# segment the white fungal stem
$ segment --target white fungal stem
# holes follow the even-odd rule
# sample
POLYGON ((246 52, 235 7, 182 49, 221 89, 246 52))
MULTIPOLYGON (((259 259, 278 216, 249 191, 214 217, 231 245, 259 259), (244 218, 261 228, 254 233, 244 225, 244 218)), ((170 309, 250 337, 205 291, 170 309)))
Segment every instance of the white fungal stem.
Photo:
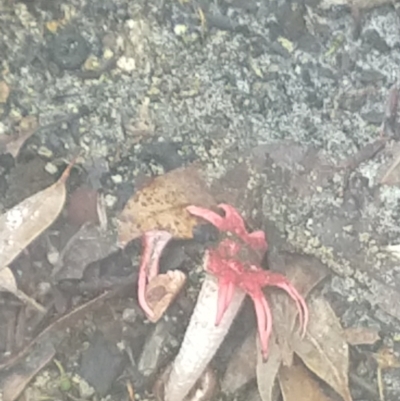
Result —
POLYGON ((164 387, 164 401, 183 401, 201 375, 215 354, 226 335, 243 302, 245 295, 241 290, 235 289, 234 295, 219 325, 215 324, 217 314, 218 296, 218 283, 216 279, 207 273, 198 297, 197 303, 188 326, 182 345, 178 354, 172 365, 171 371, 164 387))

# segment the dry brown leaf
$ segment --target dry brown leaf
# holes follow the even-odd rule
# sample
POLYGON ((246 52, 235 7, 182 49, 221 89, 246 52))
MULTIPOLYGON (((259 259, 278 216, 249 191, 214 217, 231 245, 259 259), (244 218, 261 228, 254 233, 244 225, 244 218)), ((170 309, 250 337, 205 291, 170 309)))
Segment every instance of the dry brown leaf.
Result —
MULTIPOLYGON (((68 334, 67 328, 71 327, 75 327, 78 321, 85 318, 87 314, 103 306, 106 301, 115 296, 120 295, 121 287, 117 286, 114 290, 107 290, 95 298, 88 301, 82 305, 77 306, 52 322, 34 338, 30 340, 27 344, 13 354, 5 356, 0 359, 0 371, 14 372, 21 365, 28 365, 33 362, 32 356, 38 348, 44 347, 48 344, 52 344, 56 349, 65 339, 68 334)), ((2 387, 0 382, 0 390, 2 387)))
POLYGON ((307 369, 301 363, 295 363, 290 367, 282 366, 279 372, 279 381, 282 394, 284 401, 332 401, 332 399, 325 394, 316 380, 312 377, 307 369))
POLYGON ((151 322, 156 323, 163 315, 165 311, 180 292, 186 281, 186 275, 182 272, 178 270, 172 270, 174 271, 169 271, 165 274, 161 274, 152 279, 149 283, 146 289, 146 299, 150 307, 154 313, 154 317, 147 317, 151 322))
POLYGON ((13 294, 23 302, 27 304, 32 306, 44 314, 47 310, 33 299, 20 290, 18 289, 16 281, 14 275, 9 267, 4 267, 6 268, 0 269, 0 292, 4 291, 9 292, 13 294))
MULTIPOLYGON (((293 358, 292 339, 292 333, 295 327, 297 312, 292 300, 284 293, 280 291, 274 291, 270 295, 273 318, 273 331, 270 342, 268 359, 265 363, 261 355, 261 350, 258 343, 257 381, 261 397, 263 401, 270 401, 275 400, 275 381, 281 364, 291 366, 293 358)), ((271 267, 276 270, 284 274, 299 292, 306 298, 310 291, 327 276, 328 272, 326 268, 320 261, 313 257, 296 253, 282 252, 270 261, 271 267)))
POLYGON ((208 208, 213 207, 215 203, 206 186, 195 167, 191 166, 186 168, 180 168, 155 178, 146 186, 139 191, 129 200, 121 214, 119 220, 118 235, 119 245, 124 246, 131 241, 141 236, 144 232, 152 230, 164 230, 169 232, 176 238, 192 238, 192 230, 198 223, 197 219, 186 211, 187 206, 193 204, 208 208))
POLYGON ((6 267, 0 270, 0 291, 4 291, 12 293, 15 293, 17 290, 17 284, 14 276, 10 268, 6 267))
POLYGON ((270 338, 268 359, 264 362, 260 349, 259 339, 257 337, 257 359, 258 357, 257 366, 257 385, 262 401, 273 401, 277 400, 278 394, 276 383, 276 379, 282 362, 282 358, 279 347, 277 343, 275 334, 273 332, 270 338))
POLYGON ((347 343, 354 346, 357 345, 371 345, 376 343, 380 338, 378 329, 363 327, 351 327, 344 330, 345 339, 347 343))
POLYGON ((28 116, 22 118, 18 127, 14 135, 0 135, 0 153, 9 153, 15 158, 17 157, 21 148, 27 139, 35 133, 38 128, 38 121, 36 116, 28 116))
MULTIPOLYGON (((285 275, 305 299, 314 287, 315 288, 328 274, 328 270, 319 260, 314 257, 306 255, 285 252, 280 254, 282 259, 276 262, 283 267, 279 269, 285 275)), ((292 365, 293 352, 291 344, 291 334, 296 328, 296 317, 298 313, 295 305, 291 299, 287 294, 280 291, 275 291, 270 294, 273 316, 273 328, 277 339, 284 364, 288 366, 292 365)), ((271 261, 271 267, 275 268, 271 261)))
POLYGON ((38 372, 52 360, 56 352, 54 347, 50 340, 37 345, 31 355, 25 362, 14 368, 11 372, 7 372, 0 384, 0 398, 4 401, 16 401, 29 383, 38 372))
POLYGON ((7 266, 35 239, 54 222, 60 213, 64 205, 66 198, 66 190, 65 183, 68 177, 73 164, 71 163, 58 181, 49 187, 29 197, 12 208, 0 216, 0 270, 7 266))
POLYGON ((295 352, 309 369, 329 385, 346 401, 352 401, 348 383, 349 352, 344 332, 337 317, 327 301, 321 297, 311 297, 308 302, 310 317, 309 323, 305 337, 302 339, 298 332, 293 333, 292 347, 295 352))
POLYGON ((94 262, 105 258, 114 252, 118 250, 115 232, 112 230, 104 230, 99 226, 89 223, 83 225, 69 240, 59 256, 59 258, 55 264, 52 275, 57 281, 62 280, 78 280, 82 279, 84 272, 88 265, 94 262))

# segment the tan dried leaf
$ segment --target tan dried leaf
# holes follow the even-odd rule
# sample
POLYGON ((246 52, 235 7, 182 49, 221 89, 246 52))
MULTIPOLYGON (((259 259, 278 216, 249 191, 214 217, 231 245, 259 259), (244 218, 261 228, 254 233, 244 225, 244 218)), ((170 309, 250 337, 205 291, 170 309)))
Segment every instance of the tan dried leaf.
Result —
POLYGON ((14 276, 10 268, 6 267, 0 270, 0 291, 4 291, 12 293, 16 293, 18 289, 16 281, 14 276))
POLYGON ((49 187, 27 198, 0 216, 0 270, 7 266, 35 239, 54 222, 60 213, 64 205, 66 198, 66 191, 65 182, 74 163, 71 163, 58 181, 49 187))
POLYGON ((158 321, 163 315, 166 310, 182 289, 186 281, 186 277, 184 273, 178 270, 173 270, 166 273, 158 275, 150 281, 146 289, 146 299, 150 307, 154 313, 154 317, 148 317, 149 320, 154 323, 158 321))
POLYGON ((277 343, 276 336, 272 332, 269 343, 269 352, 267 361, 264 361, 260 349, 259 340, 257 339, 258 350, 257 355, 258 355, 257 368, 257 385, 262 401, 276 401, 278 398, 278 388, 276 385, 276 379, 282 362, 282 358, 279 346, 277 343))
POLYGON ((0 292, 9 292, 13 294, 23 302, 33 307, 42 313, 46 311, 44 307, 39 304, 33 299, 20 290, 18 289, 16 281, 14 275, 9 267, 4 267, 6 268, 0 269, 0 292))
POLYGON ((328 302, 323 297, 312 297, 308 300, 308 304, 310 315, 310 320, 305 337, 302 339, 298 332, 293 333, 292 347, 295 352, 309 369, 329 385, 346 401, 352 401, 348 383, 349 354, 348 347, 343 330, 337 317, 328 302))
POLYGON ((371 345, 376 343, 380 338, 378 329, 363 327, 351 327, 344 330, 345 338, 348 344, 355 346, 356 345, 371 345))
POLYGON ((15 158, 17 157, 21 148, 27 139, 35 133, 38 128, 38 121, 36 116, 28 116, 22 118, 18 127, 14 135, 0 135, 0 153, 9 153, 15 158))
POLYGON ((10 371, 7 371, 0 381, 0 398, 4 401, 13 401, 17 400, 27 386, 37 373, 47 365, 53 358, 56 352, 54 347, 51 341, 47 341, 39 344, 35 344, 35 348, 33 351, 25 361, 10 371))
POLYGON ((295 363, 290 367, 282 366, 279 373, 279 381, 282 394, 284 401, 331 401, 333 400, 324 393, 319 383, 311 376, 309 371, 300 363, 295 363))
MULTIPOLYGON (((327 276, 328 270, 317 258, 310 256, 296 253, 282 252, 280 260, 276 260, 276 267, 271 263, 271 267, 278 270, 284 274, 304 298, 327 276)), ((290 297, 285 293, 281 291, 275 291, 270 294, 273 315, 274 319, 273 328, 277 339, 284 364, 290 366, 292 363, 293 354, 291 333, 296 329, 296 319, 298 312, 295 305, 290 297)))
POLYGON ((131 241, 141 236, 144 232, 152 230, 164 230, 169 232, 176 238, 191 238, 193 229, 198 223, 197 219, 186 211, 187 206, 193 204, 208 208, 213 207, 215 203, 206 186, 195 167, 191 166, 173 170, 168 173, 153 179, 150 183, 135 194, 127 203, 119 218, 118 233, 119 245, 124 246, 131 241))

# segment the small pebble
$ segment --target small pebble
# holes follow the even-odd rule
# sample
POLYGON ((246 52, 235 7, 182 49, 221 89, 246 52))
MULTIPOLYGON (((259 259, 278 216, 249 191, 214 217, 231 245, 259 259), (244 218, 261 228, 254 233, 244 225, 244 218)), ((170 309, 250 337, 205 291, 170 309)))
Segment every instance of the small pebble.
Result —
POLYGON ((129 58, 125 56, 123 56, 119 58, 117 62, 117 67, 121 70, 125 72, 129 73, 133 72, 136 68, 136 63, 134 59, 133 58, 129 58))
POLYGON ((47 162, 45 166, 45 171, 52 175, 54 175, 58 173, 58 168, 53 163, 47 162))
POLYGON ((81 378, 77 376, 75 376, 74 379, 75 382, 78 382, 80 398, 84 399, 92 398, 95 393, 95 389, 89 385, 86 381, 81 378))
POLYGON ((133 323, 136 321, 137 317, 137 311, 133 308, 125 308, 122 314, 122 318, 124 322, 129 323, 133 323))
POLYGON ((40 296, 44 296, 48 294, 50 292, 51 288, 51 284, 48 282, 40 282, 37 287, 39 297, 40 296))
POLYGON ((40 146, 38 150, 37 149, 37 153, 41 156, 49 159, 53 158, 53 152, 48 148, 44 146, 40 146))
POLYGON ((83 69, 87 71, 94 71, 99 69, 99 60, 94 55, 90 55, 86 60, 83 66, 83 69))
POLYGON ((58 261, 60 256, 59 252, 55 249, 50 251, 47 254, 47 258, 48 262, 52 265, 55 265, 58 261))
POLYGON ((179 24, 174 26, 174 33, 178 36, 184 36, 187 31, 187 26, 182 24, 179 24))
POLYGON ((119 174, 115 175, 114 174, 111 178, 114 184, 118 184, 122 183, 123 179, 123 177, 119 174))
POLYGON ((107 208, 111 208, 110 209, 114 207, 117 201, 117 198, 114 196, 110 194, 107 194, 104 199, 106 204, 107 208))
POLYGON ((107 60, 111 59, 114 55, 114 53, 109 49, 107 48, 104 50, 103 57, 106 61, 107 60))

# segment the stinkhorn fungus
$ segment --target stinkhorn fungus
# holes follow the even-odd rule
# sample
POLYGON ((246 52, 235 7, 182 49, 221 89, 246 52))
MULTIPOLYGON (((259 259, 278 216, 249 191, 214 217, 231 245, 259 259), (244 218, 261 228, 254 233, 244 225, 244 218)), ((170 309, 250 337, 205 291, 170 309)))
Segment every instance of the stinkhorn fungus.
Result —
POLYGON ((252 298, 255 308, 262 353, 264 358, 267 358, 268 342, 272 327, 271 311, 263 293, 263 288, 267 286, 274 286, 285 290, 295 302, 299 313, 300 323, 304 333, 308 320, 308 309, 303 298, 284 276, 260 268, 260 263, 268 246, 263 231, 247 232, 243 219, 233 207, 222 203, 219 207, 226 213, 223 217, 210 210, 195 206, 191 206, 187 209, 190 213, 207 221, 220 230, 225 236, 216 248, 207 251, 204 264, 207 273, 181 347, 177 356, 164 383, 164 401, 182 401, 193 387, 215 354, 227 333, 244 300, 246 293, 252 298))

